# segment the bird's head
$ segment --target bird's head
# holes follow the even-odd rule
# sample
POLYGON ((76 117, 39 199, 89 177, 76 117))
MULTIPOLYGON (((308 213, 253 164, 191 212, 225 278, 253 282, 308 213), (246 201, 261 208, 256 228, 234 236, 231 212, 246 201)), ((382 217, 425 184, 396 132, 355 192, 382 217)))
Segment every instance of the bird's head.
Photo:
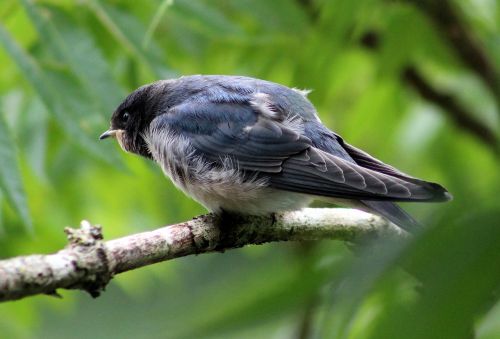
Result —
POLYGON ((127 96, 127 97, 117 108, 112 115, 111 120, 110 128, 100 136, 100 140, 112 137, 116 138, 123 150, 151 158, 151 156, 143 136, 153 119, 164 112, 170 106, 164 101, 168 99, 168 86, 171 81, 163 80, 146 85, 139 88, 127 96))

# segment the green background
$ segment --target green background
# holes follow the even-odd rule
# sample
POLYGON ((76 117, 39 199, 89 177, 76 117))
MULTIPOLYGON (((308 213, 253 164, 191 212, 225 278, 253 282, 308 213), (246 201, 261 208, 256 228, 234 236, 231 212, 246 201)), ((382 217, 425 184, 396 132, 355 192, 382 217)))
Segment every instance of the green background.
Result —
POLYGON ((183 258, 118 275, 98 300, 78 291, 60 291, 64 299, 41 296, 0 304, 0 338, 431 338, 500 338, 500 180, 498 142, 500 90, 500 4, 494 0, 419 1, 345 0, 221 0, 127 1, 71 0, 1 0, 0 11, 0 258, 57 251, 65 245, 64 227, 85 219, 103 225, 106 240, 186 220, 206 211, 176 189, 153 163, 121 151, 115 142, 98 142, 98 135, 109 127, 109 116, 127 93, 145 83, 186 74, 233 74, 253 76, 294 87, 314 90, 309 96, 324 123, 354 145, 415 176, 442 183, 455 197, 447 204, 405 204, 405 208, 426 225, 426 230, 410 241, 396 244, 378 240, 379 247, 365 246, 353 252, 341 242, 289 243, 255 246, 227 252, 183 258), (424 85, 408 75, 417 72, 424 85))

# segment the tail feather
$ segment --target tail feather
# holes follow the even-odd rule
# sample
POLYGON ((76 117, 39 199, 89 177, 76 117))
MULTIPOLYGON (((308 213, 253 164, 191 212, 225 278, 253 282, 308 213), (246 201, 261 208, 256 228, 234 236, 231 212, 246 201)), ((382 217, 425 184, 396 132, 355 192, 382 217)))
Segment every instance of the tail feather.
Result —
POLYGON ((360 202, 370 211, 387 219, 398 226, 411 233, 414 233, 420 229, 423 226, 410 215, 400 207, 396 204, 392 202, 382 201, 370 201, 364 200, 360 202))

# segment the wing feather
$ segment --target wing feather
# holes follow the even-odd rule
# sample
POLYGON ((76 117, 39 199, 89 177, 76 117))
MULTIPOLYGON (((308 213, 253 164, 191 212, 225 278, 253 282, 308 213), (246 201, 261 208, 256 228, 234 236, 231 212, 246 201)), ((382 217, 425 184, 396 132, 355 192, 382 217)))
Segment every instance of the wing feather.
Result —
POLYGON ((310 139, 298 133, 296 129, 287 126, 287 120, 276 118, 267 114, 262 114, 248 103, 196 102, 177 106, 171 109, 175 114, 165 114, 155 119, 162 119, 161 124, 186 137, 197 154, 216 164, 222 164, 223 159, 232 158, 240 170, 252 173, 260 177, 266 177, 271 187, 307 194, 331 197, 370 200, 425 201, 436 199, 434 190, 423 182, 405 175, 347 144, 346 149, 355 159, 356 163, 314 147, 310 139))

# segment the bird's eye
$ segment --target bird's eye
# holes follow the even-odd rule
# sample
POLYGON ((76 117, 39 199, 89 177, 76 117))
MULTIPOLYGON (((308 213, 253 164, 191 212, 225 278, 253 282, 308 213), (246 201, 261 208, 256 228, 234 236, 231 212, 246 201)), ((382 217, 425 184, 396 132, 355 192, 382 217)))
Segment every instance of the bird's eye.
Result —
POLYGON ((121 120, 123 123, 127 123, 130 117, 130 113, 128 111, 124 111, 126 112, 123 112, 121 116, 121 120))

